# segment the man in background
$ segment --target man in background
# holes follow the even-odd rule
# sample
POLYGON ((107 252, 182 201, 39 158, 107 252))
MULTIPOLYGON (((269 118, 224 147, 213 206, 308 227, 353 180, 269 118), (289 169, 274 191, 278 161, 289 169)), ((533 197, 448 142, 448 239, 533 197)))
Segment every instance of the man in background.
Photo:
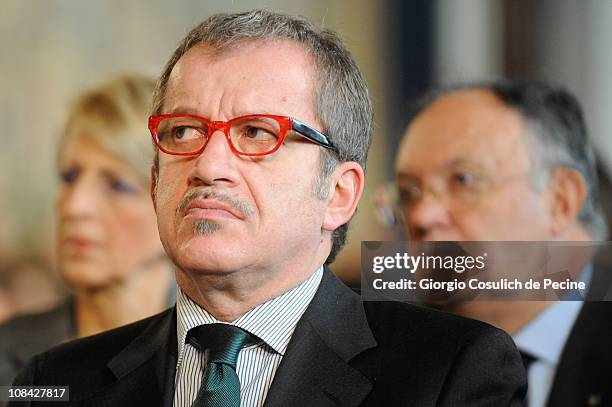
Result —
MULTIPOLYGON (((606 228, 598 200, 594 157, 579 104, 573 96, 564 90, 537 83, 500 81, 491 83, 452 87, 435 91, 420 102, 411 116, 396 159, 396 166, 399 209, 408 237, 413 240, 466 241, 580 241, 605 240, 606 228)), ((548 406, 609 405, 612 401, 611 383, 612 354, 609 344, 612 339, 612 310, 608 303, 521 301, 470 301, 447 305, 452 312, 490 323, 512 334, 528 369, 528 406, 548 406)), ((592 292, 604 287, 599 278, 609 272, 596 265, 586 265, 582 278, 590 282, 592 292)))

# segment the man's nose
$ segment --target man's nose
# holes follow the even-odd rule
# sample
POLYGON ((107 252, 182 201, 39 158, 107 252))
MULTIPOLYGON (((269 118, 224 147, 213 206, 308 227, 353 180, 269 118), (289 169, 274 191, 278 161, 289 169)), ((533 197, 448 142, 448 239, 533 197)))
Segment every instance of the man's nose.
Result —
POLYGON ((408 236, 412 239, 419 240, 426 239, 427 234, 437 229, 446 228, 449 224, 450 218, 447 205, 444 199, 437 194, 434 194, 430 191, 425 191, 418 201, 414 202, 408 207, 404 208, 404 214, 408 236))
POLYGON ((222 131, 215 131, 209 138, 202 153, 196 158, 195 165, 190 176, 189 180, 191 184, 210 186, 216 184, 226 184, 229 186, 239 183, 239 176, 236 165, 239 158, 232 150, 225 135, 222 131))

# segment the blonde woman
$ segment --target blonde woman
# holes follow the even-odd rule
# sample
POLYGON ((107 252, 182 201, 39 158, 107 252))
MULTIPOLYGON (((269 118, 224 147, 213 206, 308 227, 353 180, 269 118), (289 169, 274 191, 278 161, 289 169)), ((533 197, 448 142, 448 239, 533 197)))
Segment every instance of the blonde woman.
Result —
POLYGON ((46 313, 15 318, 0 327, 0 385, 8 384, 21 366, 30 356, 69 339, 91 335, 138 320, 162 311, 173 302, 174 285, 171 270, 159 240, 154 210, 150 197, 150 172, 153 150, 146 132, 147 115, 154 84, 152 80, 138 76, 125 76, 113 80, 83 95, 72 108, 59 146, 58 165, 61 186, 58 199, 58 256, 61 275, 73 294, 68 302, 46 313))

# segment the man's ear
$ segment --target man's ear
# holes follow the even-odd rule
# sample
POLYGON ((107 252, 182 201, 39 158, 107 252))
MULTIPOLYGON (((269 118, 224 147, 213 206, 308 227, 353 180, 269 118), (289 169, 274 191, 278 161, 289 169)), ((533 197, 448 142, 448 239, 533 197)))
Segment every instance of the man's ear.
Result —
POLYGON ((578 220, 578 216, 586 198, 586 183, 579 171, 569 168, 559 168, 552 171, 549 181, 549 190, 551 194, 551 221, 550 225, 552 234, 557 235, 561 233, 570 225, 578 220))
POLYGON ((350 220, 356 209, 364 188, 364 172, 361 166, 355 162, 344 162, 339 164, 330 176, 329 195, 326 211, 322 226, 323 230, 331 232, 350 220))
POLYGON ((157 169, 155 165, 151 165, 151 184, 150 193, 153 204, 155 211, 157 211, 156 200, 156 196, 157 176, 157 169))

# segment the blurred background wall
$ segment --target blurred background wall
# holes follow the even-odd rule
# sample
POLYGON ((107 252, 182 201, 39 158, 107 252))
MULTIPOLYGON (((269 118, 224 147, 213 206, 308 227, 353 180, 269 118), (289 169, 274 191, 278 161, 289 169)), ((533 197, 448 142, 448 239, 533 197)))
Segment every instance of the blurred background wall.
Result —
MULTIPOLYGON (((405 122, 404 116, 409 101, 430 87, 437 84, 505 76, 552 80, 575 92, 585 107, 587 121, 604 165, 603 174, 612 169, 612 138, 608 136, 612 118, 612 55, 606 41, 612 37, 612 0, 379 0, 313 0, 309 1, 201 0, 116 0, 94 1, 66 0, 1 0, 0 5, 0 146, 0 320, 8 313, 47 306, 63 293, 54 267, 55 236, 54 223, 56 189, 55 147, 69 104, 79 92, 117 73, 142 72, 157 76, 176 45, 191 27, 212 13, 264 7, 308 17, 317 24, 339 31, 366 75, 375 105, 375 140, 370 154, 366 191, 349 236, 349 245, 336 262, 335 271, 348 282, 358 282, 361 240, 380 240, 387 236, 372 215, 372 192, 377 185, 392 177, 393 156, 405 122)), ((143 138, 149 136, 143 122, 143 138)))

